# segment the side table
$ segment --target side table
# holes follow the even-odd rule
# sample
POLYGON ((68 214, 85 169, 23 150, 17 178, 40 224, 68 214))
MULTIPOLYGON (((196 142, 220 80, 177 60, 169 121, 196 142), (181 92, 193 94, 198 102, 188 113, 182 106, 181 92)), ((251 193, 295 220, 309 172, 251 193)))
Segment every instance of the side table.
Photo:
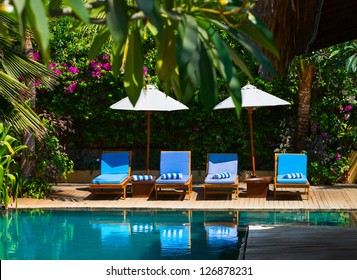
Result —
POLYGON ((154 175, 152 180, 148 180, 136 181, 131 180, 132 196, 133 197, 150 197, 151 194, 154 188, 155 181, 156 177, 154 175))
POLYGON ((273 177, 269 176, 265 176, 267 177, 260 177, 248 178, 244 181, 247 185, 247 197, 256 198, 262 198, 267 197, 268 190, 269 188, 269 184, 273 177))

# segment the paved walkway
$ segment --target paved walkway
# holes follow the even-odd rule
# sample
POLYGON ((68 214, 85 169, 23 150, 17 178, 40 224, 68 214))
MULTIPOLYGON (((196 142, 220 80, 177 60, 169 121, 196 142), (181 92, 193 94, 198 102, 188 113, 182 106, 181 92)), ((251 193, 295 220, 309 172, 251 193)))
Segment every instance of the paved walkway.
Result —
POLYGON ((203 209, 219 210, 221 209, 250 210, 295 210, 299 209, 314 210, 357 210, 357 185, 311 186, 311 197, 308 201, 305 195, 280 193, 275 200, 272 195, 273 185, 269 186, 269 192, 267 198, 248 198, 246 195, 246 185, 242 182, 239 187, 239 196, 238 200, 233 199, 229 196, 225 195, 215 195, 207 196, 206 200, 203 199, 203 190, 202 185, 197 184, 193 186, 193 191, 190 200, 184 199, 182 195, 159 196, 157 201, 153 193, 150 198, 139 198, 131 197, 130 188, 128 192, 127 199, 123 200, 123 198, 112 195, 99 195, 92 197, 87 184, 60 184, 53 187, 53 193, 46 199, 36 199, 20 198, 18 201, 18 208, 109 208, 132 209, 203 209))

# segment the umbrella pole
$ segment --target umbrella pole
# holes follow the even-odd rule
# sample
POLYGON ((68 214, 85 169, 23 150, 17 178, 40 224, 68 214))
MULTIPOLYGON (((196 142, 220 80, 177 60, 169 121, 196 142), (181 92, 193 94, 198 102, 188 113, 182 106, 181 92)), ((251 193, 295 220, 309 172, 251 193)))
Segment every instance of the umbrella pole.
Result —
POLYGON ((146 160, 146 175, 150 174, 149 173, 149 167, 150 151, 150 112, 147 112, 147 148, 146 155, 147 153, 146 160))
POLYGON ((252 172, 251 177, 256 177, 255 164, 254 147, 253 130, 253 124, 252 119, 253 107, 248 107, 249 120, 250 130, 250 134, 251 152, 252 170, 252 172))

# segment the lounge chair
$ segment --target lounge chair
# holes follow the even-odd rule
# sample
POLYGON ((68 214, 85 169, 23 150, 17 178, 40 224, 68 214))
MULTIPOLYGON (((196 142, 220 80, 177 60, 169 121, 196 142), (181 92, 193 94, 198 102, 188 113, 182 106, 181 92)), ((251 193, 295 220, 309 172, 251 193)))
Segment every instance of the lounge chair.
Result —
MULTIPOLYGON (((190 200, 190 196, 192 191, 192 185, 191 162, 191 151, 161 151, 160 160, 160 176, 156 179, 155 184, 155 194, 156 200, 158 196, 158 192, 160 192, 164 189, 173 189, 175 190, 180 189, 185 191, 188 195, 188 200, 190 200)), ((171 192, 165 191, 165 193, 173 193, 171 192)))
POLYGON ((92 195, 97 194, 122 194, 124 199, 126 198, 126 187, 130 180, 131 165, 131 161, 132 153, 127 151, 123 152, 106 152, 102 154, 101 158, 100 175, 93 179, 89 185, 92 195))
POLYGON ((281 189, 289 188, 294 189, 301 188, 305 189, 305 194, 307 194, 307 200, 310 196, 310 184, 307 178, 307 156, 304 154, 275 154, 275 164, 274 187, 274 198, 276 198, 276 192, 278 188, 281 189))
POLYGON ((225 153, 212 153, 207 155, 206 174, 207 172, 204 182, 204 198, 206 198, 207 191, 214 194, 223 193, 233 193, 236 199, 238 199, 238 158, 237 154, 225 153))

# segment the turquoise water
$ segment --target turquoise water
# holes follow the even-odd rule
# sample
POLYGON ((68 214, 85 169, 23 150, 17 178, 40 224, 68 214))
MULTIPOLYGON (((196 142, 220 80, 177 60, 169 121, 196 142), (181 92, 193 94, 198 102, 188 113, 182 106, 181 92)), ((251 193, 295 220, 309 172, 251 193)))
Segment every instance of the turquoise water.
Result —
POLYGON ((353 216, 347 212, 257 212, 223 211, 129 211, 115 210, 111 211, 85 210, 22 210, 18 211, 2 211, 0 217, 0 259, 4 260, 102 260, 158 260, 162 259, 171 260, 189 259, 196 260, 209 260, 238 259, 240 247, 245 236, 245 230, 248 225, 260 224, 289 224, 349 226, 353 216))

